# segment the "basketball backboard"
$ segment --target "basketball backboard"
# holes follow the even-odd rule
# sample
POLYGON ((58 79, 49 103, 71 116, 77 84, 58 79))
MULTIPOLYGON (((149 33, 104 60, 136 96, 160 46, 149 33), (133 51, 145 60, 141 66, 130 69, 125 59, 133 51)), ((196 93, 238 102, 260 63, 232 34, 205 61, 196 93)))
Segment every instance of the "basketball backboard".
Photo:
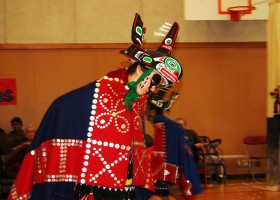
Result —
POLYGON ((269 0, 184 0, 184 19, 187 20, 231 20, 231 17, 228 8, 232 7, 241 6, 245 6, 254 7, 254 10, 250 10, 245 14, 241 16, 241 20, 267 20, 269 12, 269 0))

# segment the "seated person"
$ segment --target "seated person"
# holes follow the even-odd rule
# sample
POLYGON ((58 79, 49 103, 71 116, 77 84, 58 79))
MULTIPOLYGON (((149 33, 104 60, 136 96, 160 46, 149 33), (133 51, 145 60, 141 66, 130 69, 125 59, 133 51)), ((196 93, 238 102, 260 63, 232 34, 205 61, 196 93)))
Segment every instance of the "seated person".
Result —
POLYGON ((184 138, 189 147, 191 147, 192 151, 193 151, 194 159, 196 163, 200 160, 200 158, 199 156, 201 155, 200 151, 203 150, 204 146, 204 144, 201 140, 199 136, 195 131, 191 129, 187 129, 187 123, 185 119, 180 117, 179 117, 175 119, 175 123, 176 122, 182 126, 185 131, 185 135, 184 138))
POLYGON ((33 140, 35 136, 36 131, 36 127, 34 125, 30 124, 26 126, 25 127, 23 131, 24 136, 26 139, 25 143, 30 145, 33 140))
POLYGON ((21 144, 26 140, 23 134, 23 124, 22 119, 18 117, 14 117, 10 122, 13 130, 9 133, 1 135, 0 138, 1 143, 0 144, 0 152, 2 155, 5 154, 9 153, 11 150, 12 149, 20 144, 21 144))
POLYGON ((28 149, 35 135, 36 130, 35 126, 31 125, 27 125, 23 130, 24 140, 22 143, 12 148, 6 149, 3 155, 4 167, 5 165, 4 171, 5 175, 11 177, 15 177, 18 171, 22 161, 27 152, 28 149))

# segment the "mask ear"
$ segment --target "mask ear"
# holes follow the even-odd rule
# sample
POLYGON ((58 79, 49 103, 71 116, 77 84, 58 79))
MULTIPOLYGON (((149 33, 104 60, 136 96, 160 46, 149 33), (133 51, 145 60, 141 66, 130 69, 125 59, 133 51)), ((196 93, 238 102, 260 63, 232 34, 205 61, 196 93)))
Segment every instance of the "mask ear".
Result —
POLYGON ((168 112, 170 108, 173 104, 178 98, 179 97, 179 93, 175 92, 173 92, 171 96, 164 106, 164 110, 168 110, 168 112))
POLYGON ((134 44, 140 46, 141 48, 142 44, 142 43, 146 29, 143 27, 143 23, 139 14, 137 13, 136 13, 132 27, 132 33, 131 38, 134 44))
POLYGON ((162 42, 160 46, 160 47, 156 50, 167 54, 171 54, 171 52, 175 43, 178 33, 179 29, 180 28, 178 23, 174 22, 172 26, 162 42))
POLYGON ((126 56, 135 61, 137 61, 144 64, 145 65, 149 67, 152 66, 153 62, 154 62, 152 56, 146 51, 140 47, 134 44, 133 44, 126 50, 119 51, 121 52, 120 53, 126 56))

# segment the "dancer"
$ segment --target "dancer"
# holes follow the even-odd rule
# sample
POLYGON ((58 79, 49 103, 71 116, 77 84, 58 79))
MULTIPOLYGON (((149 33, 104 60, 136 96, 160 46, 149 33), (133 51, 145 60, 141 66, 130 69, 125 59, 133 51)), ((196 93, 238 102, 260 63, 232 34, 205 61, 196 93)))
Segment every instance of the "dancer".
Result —
MULTIPOLYGON (((155 186, 156 190, 155 194, 158 196, 172 196, 176 199, 192 199, 193 195, 199 194, 202 190, 200 178, 196 168, 191 148, 184 142, 184 129, 177 123, 167 118, 164 114, 164 110, 169 110, 175 100, 178 98, 179 94, 175 92, 168 101, 164 101, 164 92, 160 91, 159 94, 150 94, 148 100, 148 111, 149 119, 153 122, 155 129, 155 139, 153 148, 152 169, 152 173, 156 182, 155 186)), ((154 196, 150 199, 156 198, 154 196)))
POLYGON ((142 119, 146 109, 146 94, 152 92, 158 87, 169 88, 182 77, 182 69, 178 61, 170 55, 173 46, 179 29, 178 23, 174 23, 164 40, 158 49, 153 51, 144 50, 141 46, 145 30, 140 15, 136 13, 132 29, 132 38, 133 44, 126 50, 120 52, 130 58, 132 63, 129 67, 110 72, 104 77, 78 89, 72 91, 56 99, 49 108, 39 127, 30 149, 30 153, 26 156, 18 175, 9 195, 9 199, 30 199, 39 200, 60 199, 64 200, 71 199, 130 199, 148 199, 134 194, 135 187, 145 187, 145 179, 147 175, 146 148, 145 150, 142 119))

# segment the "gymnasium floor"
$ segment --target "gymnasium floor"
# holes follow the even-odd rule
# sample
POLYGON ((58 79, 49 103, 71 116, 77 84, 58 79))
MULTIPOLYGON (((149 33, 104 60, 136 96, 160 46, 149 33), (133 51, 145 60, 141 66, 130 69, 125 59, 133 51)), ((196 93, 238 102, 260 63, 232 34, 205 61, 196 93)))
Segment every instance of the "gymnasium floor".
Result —
MULTIPOLYGON (((266 182, 264 178, 258 179, 255 182, 251 180, 253 179, 246 179, 242 178, 238 179, 237 178, 233 179, 228 179, 226 184, 225 185, 221 183, 213 184, 208 184, 207 189, 205 190, 200 194, 194 197, 194 200, 276 200, 280 199, 280 191, 276 192, 266 190, 266 182)), ((0 200, 4 200, 7 198, 4 196, 0 198, 0 200)))
POLYGON ((237 178, 233 179, 228 179, 226 184, 208 184, 207 189, 203 191, 204 192, 200 194, 195 197, 194 200, 276 200, 280 199, 280 191, 276 192, 267 190, 267 184, 265 179, 263 178, 256 179, 256 182, 249 178, 247 179, 241 178, 239 179, 237 178))

